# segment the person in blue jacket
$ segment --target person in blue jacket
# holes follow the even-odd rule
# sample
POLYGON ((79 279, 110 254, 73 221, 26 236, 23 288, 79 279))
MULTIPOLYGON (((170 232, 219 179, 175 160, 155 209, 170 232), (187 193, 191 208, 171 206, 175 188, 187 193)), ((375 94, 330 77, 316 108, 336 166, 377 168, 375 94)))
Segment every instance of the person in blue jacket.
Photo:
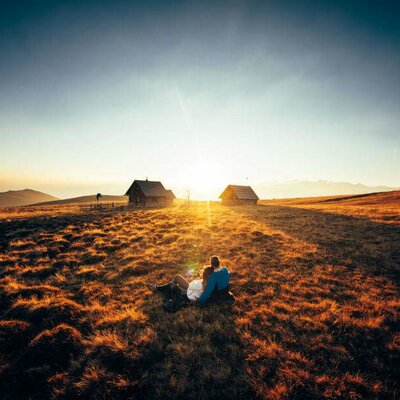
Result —
POLYGON ((220 261, 218 256, 212 256, 210 260, 211 266, 213 270, 210 276, 209 276, 207 284, 202 294, 196 303, 200 305, 204 304, 212 296, 224 295, 229 292, 230 273, 228 269, 220 265, 220 261))
MULTIPOLYGON (((228 269, 220 265, 220 261, 218 256, 212 256, 210 259, 211 266, 204 269, 203 274, 203 291, 199 298, 191 304, 202 305, 212 298, 220 298, 229 294, 230 273, 228 269)), ((161 285, 148 284, 149 288, 154 292, 167 293, 177 287, 181 290, 182 294, 188 295, 187 294, 190 284, 182 275, 176 275, 171 282, 161 285)))

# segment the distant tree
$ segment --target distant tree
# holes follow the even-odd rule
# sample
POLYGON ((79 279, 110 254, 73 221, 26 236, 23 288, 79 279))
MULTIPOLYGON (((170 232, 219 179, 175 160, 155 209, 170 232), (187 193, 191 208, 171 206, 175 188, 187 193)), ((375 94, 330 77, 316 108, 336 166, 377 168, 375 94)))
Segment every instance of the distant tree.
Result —
POLYGON ((102 196, 102 194, 101 193, 97 193, 96 197, 97 203, 98 205, 99 203, 99 201, 102 196))
POLYGON ((188 187, 186 190, 186 194, 187 204, 190 205, 190 193, 191 195, 190 190, 188 187))

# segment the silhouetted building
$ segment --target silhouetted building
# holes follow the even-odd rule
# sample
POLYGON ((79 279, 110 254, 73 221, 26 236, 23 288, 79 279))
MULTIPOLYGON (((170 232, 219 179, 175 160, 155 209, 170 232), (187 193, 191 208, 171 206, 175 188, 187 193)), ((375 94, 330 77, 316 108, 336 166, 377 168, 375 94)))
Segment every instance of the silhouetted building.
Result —
POLYGON ((219 197, 223 205, 252 205, 257 204, 257 201, 259 198, 252 188, 250 186, 232 185, 228 185, 221 195, 219 197))
POLYGON ((125 195, 129 196, 129 204, 134 207, 144 207, 148 208, 157 207, 163 207, 172 205, 175 198, 175 196, 171 190, 166 190, 160 181, 150 181, 146 180, 135 180, 132 184, 128 190, 125 195))
POLYGON ((166 203, 167 201, 167 206, 169 206, 173 204, 174 200, 176 197, 172 191, 173 190, 167 189, 166 192, 167 192, 167 196, 166 203))

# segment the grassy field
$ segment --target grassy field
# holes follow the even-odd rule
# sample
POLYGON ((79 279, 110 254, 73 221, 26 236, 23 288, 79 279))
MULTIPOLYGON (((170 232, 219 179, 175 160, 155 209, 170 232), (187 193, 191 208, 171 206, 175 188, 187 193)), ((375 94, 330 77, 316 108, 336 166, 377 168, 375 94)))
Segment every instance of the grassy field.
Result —
POLYGON ((319 197, 290 199, 261 201, 260 203, 267 205, 289 206, 339 214, 355 217, 366 218, 376 222, 396 224, 400 224, 400 191, 385 192, 350 196, 341 196, 319 197))
POLYGON ((400 395, 400 335, 399 331, 400 237, 400 202, 370 198, 367 204, 353 204, 351 199, 332 202, 309 200, 276 201, 256 206, 227 208, 217 204, 199 203, 189 206, 179 205, 169 209, 114 213, 82 213, 77 206, 52 206, 3 210, 0 214, 0 394, 1 399, 294 399, 398 399, 400 395), (232 289, 238 301, 233 305, 212 305, 205 308, 187 307, 175 314, 167 314, 162 310, 160 298, 150 292, 145 282, 165 282, 175 274, 194 269, 199 273, 211 254, 218 254, 232 272, 232 289))

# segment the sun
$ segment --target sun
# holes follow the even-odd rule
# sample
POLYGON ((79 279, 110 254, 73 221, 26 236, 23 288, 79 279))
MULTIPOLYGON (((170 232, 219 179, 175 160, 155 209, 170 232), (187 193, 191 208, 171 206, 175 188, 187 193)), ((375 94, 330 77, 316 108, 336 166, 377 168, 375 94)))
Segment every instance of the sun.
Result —
POLYGON ((203 161, 188 168, 186 175, 186 180, 188 184, 188 188, 190 191, 191 198, 199 200, 213 200, 218 198, 218 196, 223 189, 224 181, 220 166, 216 163, 203 161))

